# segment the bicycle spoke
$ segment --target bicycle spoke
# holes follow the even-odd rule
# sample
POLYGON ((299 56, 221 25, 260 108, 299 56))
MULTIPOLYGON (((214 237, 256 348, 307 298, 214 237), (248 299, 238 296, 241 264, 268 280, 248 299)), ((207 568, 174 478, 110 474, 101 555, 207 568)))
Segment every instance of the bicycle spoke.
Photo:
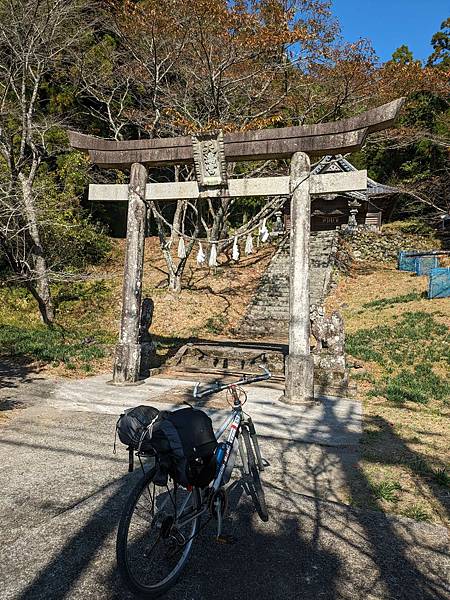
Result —
POLYGON ((117 557, 120 569, 129 586, 137 592, 146 592, 163 587, 179 575, 187 559, 198 528, 200 495, 198 491, 190 492, 170 482, 163 488, 153 485, 151 480, 137 486, 134 499, 130 498, 132 505, 125 524, 121 521, 119 528, 117 557))

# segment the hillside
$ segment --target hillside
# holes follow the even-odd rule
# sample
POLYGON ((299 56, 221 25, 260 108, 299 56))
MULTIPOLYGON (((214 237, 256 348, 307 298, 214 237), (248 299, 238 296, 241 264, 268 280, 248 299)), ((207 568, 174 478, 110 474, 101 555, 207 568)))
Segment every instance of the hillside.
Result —
POLYGON ((358 383, 358 396, 364 404, 364 432, 362 440, 361 483, 356 494, 347 500, 358 507, 375 508, 421 520, 448 524, 450 509, 449 495, 450 473, 449 439, 450 423, 450 299, 426 299, 427 277, 417 277, 410 273, 398 272, 392 262, 359 261, 354 263, 349 274, 341 277, 336 289, 328 299, 327 309, 339 309, 345 318, 349 362, 355 366, 351 370, 351 378, 358 383), (362 485, 362 481, 370 481, 369 487, 362 485))
MULTIPOLYGON (((119 330, 124 256, 124 240, 114 240, 114 248, 106 264, 92 269, 85 281, 65 283, 54 287, 54 295, 57 308, 57 326, 51 331, 41 325, 35 302, 24 289, 0 286, 0 354, 11 356, 27 361, 38 361, 42 369, 49 373, 67 376, 110 371, 114 348, 119 330)), ((219 256, 220 265, 213 271, 206 267, 197 267, 194 253, 185 270, 184 284, 186 288, 179 295, 166 290, 165 262, 160 252, 158 238, 148 238, 146 242, 143 293, 154 300, 155 308, 151 332, 158 347, 154 366, 158 366, 166 354, 189 338, 211 339, 220 336, 232 336, 233 328, 238 325, 275 248, 270 245, 262 246, 256 254, 243 258, 233 265, 224 255, 219 256)))

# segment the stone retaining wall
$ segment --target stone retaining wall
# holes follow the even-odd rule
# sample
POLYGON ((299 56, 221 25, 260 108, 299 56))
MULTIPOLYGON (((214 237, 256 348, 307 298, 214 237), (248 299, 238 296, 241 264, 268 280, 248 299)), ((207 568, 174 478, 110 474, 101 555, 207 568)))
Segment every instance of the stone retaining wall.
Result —
POLYGON ((343 241, 343 248, 348 244, 351 250, 352 258, 358 260, 368 260, 386 262, 396 261, 398 252, 402 250, 430 250, 437 249, 440 244, 434 237, 412 234, 407 234, 400 232, 379 232, 364 228, 359 228, 354 232, 340 231, 340 236, 343 241))

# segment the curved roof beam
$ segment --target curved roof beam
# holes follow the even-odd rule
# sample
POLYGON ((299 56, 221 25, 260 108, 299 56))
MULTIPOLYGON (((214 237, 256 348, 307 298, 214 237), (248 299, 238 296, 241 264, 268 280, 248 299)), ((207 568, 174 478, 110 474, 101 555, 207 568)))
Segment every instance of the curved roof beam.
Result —
MULTIPOLYGON (((224 135, 224 146, 226 159, 230 161, 259 160, 289 158, 294 153, 300 151, 316 156, 349 152, 359 149, 364 143, 367 134, 390 127, 394 124, 405 98, 401 98, 347 119, 321 124, 230 133, 224 135)), ((152 166, 188 163, 193 162, 192 141, 191 136, 122 141, 110 140, 68 131, 71 147, 88 153, 92 162, 102 167, 126 169, 133 163, 137 162, 152 166)))

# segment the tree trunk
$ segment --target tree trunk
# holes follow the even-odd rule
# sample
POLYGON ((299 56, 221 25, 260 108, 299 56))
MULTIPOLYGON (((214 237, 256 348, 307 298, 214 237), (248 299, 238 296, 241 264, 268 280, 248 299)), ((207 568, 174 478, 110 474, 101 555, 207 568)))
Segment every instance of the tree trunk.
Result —
MULTIPOLYGON (((225 225, 225 215, 226 217, 229 202, 229 198, 220 198, 220 204, 214 216, 213 220, 213 224, 210 233, 210 240, 219 242, 221 236, 225 225)), ((222 248, 218 242, 217 247, 218 254, 222 248)), ((209 259, 209 252, 208 257, 209 259)))
MULTIPOLYGON (((177 232, 181 230, 181 225, 182 213, 185 203, 184 199, 177 200, 177 204, 173 219, 173 226, 171 234, 171 241, 174 247, 178 244, 179 236, 177 232)), ((180 169, 179 165, 175 165, 174 172, 174 181, 177 182, 179 181, 179 173, 180 169)))
POLYGON ((43 322, 47 325, 52 325, 54 320, 54 308, 49 283, 47 264, 43 247, 41 242, 33 196, 31 183, 23 174, 19 174, 19 178, 21 185, 25 216, 28 228, 28 232, 33 243, 31 250, 32 264, 33 269, 32 278, 28 286, 31 292, 37 301, 43 322))
POLYGON ((168 289, 177 293, 181 293, 181 281, 182 273, 174 272, 171 270, 169 270, 169 276, 168 289))
POLYGON ((153 205, 153 213, 157 224, 161 250, 163 254, 168 270, 168 289, 176 293, 180 293, 182 288, 182 278, 187 261, 193 249, 195 241, 198 235, 199 229, 200 219, 199 212, 197 215, 197 223, 191 239, 185 249, 186 257, 179 260, 178 265, 176 262, 171 253, 171 245, 167 243, 164 234, 163 223, 159 215, 159 210, 155 210, 153 205))

